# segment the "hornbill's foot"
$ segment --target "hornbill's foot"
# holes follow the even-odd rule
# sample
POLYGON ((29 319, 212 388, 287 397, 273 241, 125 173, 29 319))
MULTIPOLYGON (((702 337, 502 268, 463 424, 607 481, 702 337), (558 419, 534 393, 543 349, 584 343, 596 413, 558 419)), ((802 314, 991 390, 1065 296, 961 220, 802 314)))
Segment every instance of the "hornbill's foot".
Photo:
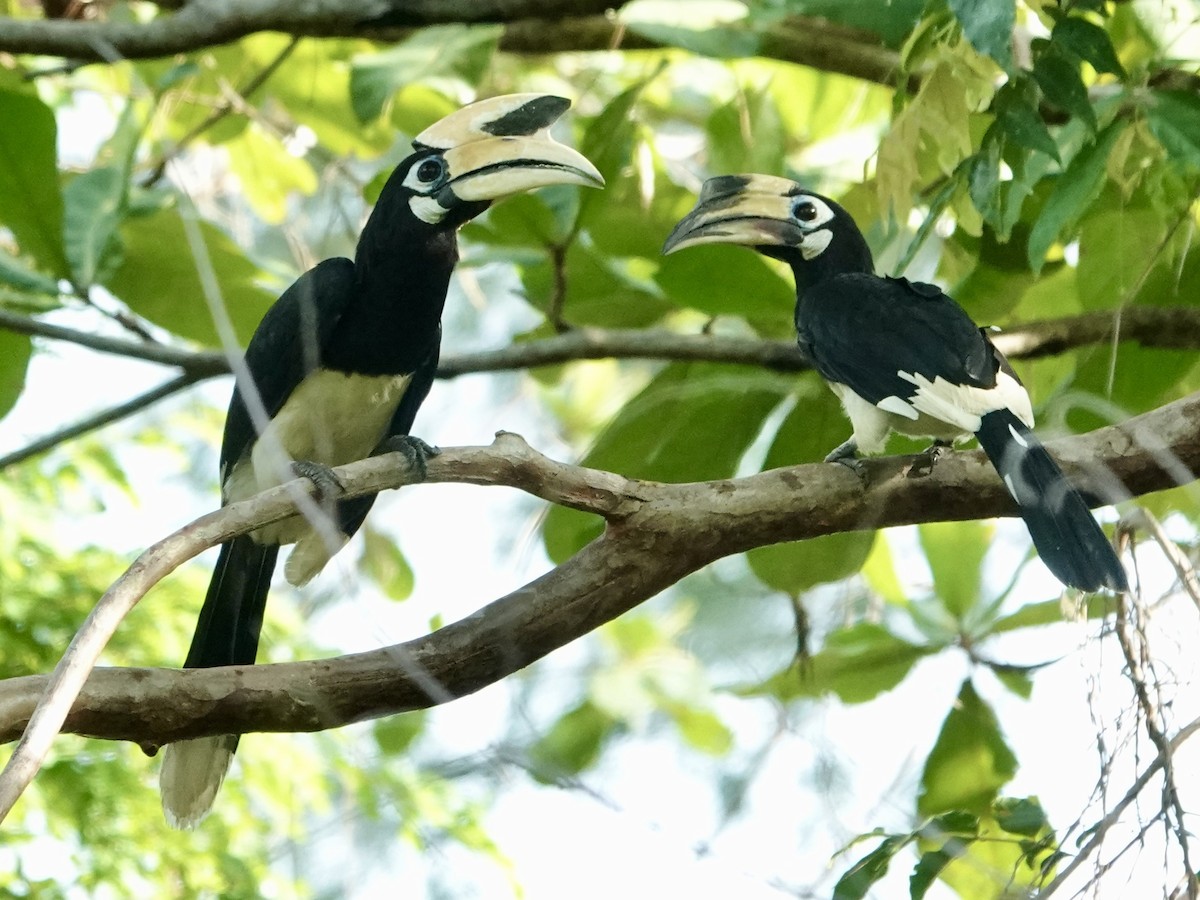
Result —
POLYGON ((948 441, 937 439, 927 448, 919 454, 917 459, 909 470, 908 477, 925 477, 932 473, 933 469, 937 462, 952 450, 952 443, 948 441))
POLYGON ((375 451, 376 455, 384 453, 396 452, 404 456, 410 471, 416 475, 418 481, 424 481, 427 475, 427 463, 429 459, 440 454, 440 448, 430 444, 419 438, 411 435, 394 435, 383 440, 375 451))
POLYGON ((845 466, 855 473, 861 481, 866 482, 867 474, 865 464, 857 457, 858 447, 856 442, 852 437, 837 447, 826 456, 824 461, 828 463, 837 463, 845 466))
POLYGON ((344 492, 344 486, 330 467, 323 464, 307 460, 294 460, 291 464, 292 473, 298 477, 309 479, 316 489, 316 499, 321 502, 335 498, 344 492))

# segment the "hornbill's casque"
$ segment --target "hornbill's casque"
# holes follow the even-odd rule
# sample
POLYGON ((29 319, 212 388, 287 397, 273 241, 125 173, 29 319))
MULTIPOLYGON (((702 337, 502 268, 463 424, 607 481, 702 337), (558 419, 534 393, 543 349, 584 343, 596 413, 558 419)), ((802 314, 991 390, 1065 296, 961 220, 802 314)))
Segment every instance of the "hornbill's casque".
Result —
MULTIPOLYGON (((236 385, 227 416, 220 459, 223 504, 239 501, 302 474, 337 494, 329 469, 385 450, 402 450, 420 467, 431 448, 407 436, 416 412, 429 391, 438 361, 442 313, 451 274, 458 258, 456 230, 501 197, 551 184, 603 186, 601 174, 584 156, 552 140, 547 130, 571 104, 566 98, 522 93, 476 102, 446 117, 415 137, 413 151, 390 175, 361 234, 353 261, 343 258, 325 260, 299 278, 268 311, 247 347, 245 361, 254 385, 236 385), (269 420, 261 431, 254 425, 245 394, 255 389, 269 420)), ((299 515, 223 544, 185 664, 186 668, 254 664, 267 592, 280 544, 295 543, 283 571, 291 585, 301 585, 313 578, 362 523, 375 497, 334 502, 333 521, 323 529, 299 515)), ((210 808, 237 746, 238 736, 228 735, 177 742, 166 747, 160 782, 165 816, 176 827, 194 827, 210 808)))
POLYGON ((880 452, 891 430, 946 442, 975 436, 1016 501, 1043 562, 1064 584, 1087 591, 1127 589, 1126 575, 1117 556, 1085 503, 1034 435, 1031 399, 1010 366, 963 309, 935 285, 875 275, 872 255, 860 230, 844 208, 788 179, 761 175, 711 177, 704 185, 696 207, 679 222, 665 243, 664 253, 711 242, 748 245, 791 266, 797 287, 795 320, 800 348, 839 398, 853 426, 853 436, 825 458, 858 468, 857 454, 880 452))

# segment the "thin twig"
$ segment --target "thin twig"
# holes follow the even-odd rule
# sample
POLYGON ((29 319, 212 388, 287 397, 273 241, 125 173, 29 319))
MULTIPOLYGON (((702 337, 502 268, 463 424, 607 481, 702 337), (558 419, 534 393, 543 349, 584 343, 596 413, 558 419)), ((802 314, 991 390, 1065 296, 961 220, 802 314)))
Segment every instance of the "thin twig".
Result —
POLYGON ((239 101, 244 101, 265 84, 293 52, 301 38, 294 35, 286 46, 261 70, 239 87, 230 89, 235 96, 229 96, 202 121, 181 137, 177 143, 154 164, 144 183, 146 187, 152 186, 162 179, 169 164, 194 140, 240 107, 239 101))
MULTIPOLYGON (((1137 798, 1150 781, 1165 764, 1167 758, 1161 751, 1106 816, 1090 829, 1091 837, 1078 851, 1071 860, 1037 896, 1042 900, 1050 897, 1063 886, 1076 869, 1102 844, 1108 831, 1119 821, 1124 812, 1137 798)), ((1180 729, 1167 744, 1169 754, 1177 750, 1193 735, 1200 730, 1200 719, 1196 719, 1180 729)))
POLYGON ((0 457, 0 470, 52 449, 65 442, 130 416, 169 396, 173 395, 193 385, 197 380, 196 376, 185 373, 121 404, 102 410, 35 440, 22 448, 0 457))

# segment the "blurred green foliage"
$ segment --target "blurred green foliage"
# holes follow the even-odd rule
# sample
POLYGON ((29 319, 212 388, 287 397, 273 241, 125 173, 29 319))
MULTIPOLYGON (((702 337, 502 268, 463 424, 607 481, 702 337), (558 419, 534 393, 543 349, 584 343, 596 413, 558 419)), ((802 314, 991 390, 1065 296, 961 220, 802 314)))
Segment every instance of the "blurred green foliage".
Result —
MULTIPOLYGON (((714 24, 679 15, 627 22, 631 31, 667 49, 521 58, 500 51, 496 25, 420 29, 395 45, 262 34, 176 58, 93 66, 28 82, 17 77, 32 62, 0 56, 0 309, 44 313, 110 303, 180 345, 216 346, 209 302, 223 302, 242 342, 281 288, 319 257, 349 252, 367 205, 416 132, 472 96, 522 90, 558 91, 576 102, 560 132, 594 160, 609 182, 604 193, 554 189, 510 200, 464 230, 464 266, 508 266, 537 335, 580 326, 712 331, 775 338, 791 334, 791 277, 777 265, 735 247, 661 258, 661 242, 707 175, 751 170, 792 177, 840 199, 858 217, 884 270, 941 280, 980 322, 1003 324, 1148 305, 1197 306, 1196 206, 1200 172, 1200 93, 1161 83, 1173 53, 1143 5, 949 0, 751 0, 737 17, 714 24), (813 15, 874 34, 868 42, 898 59, 894 87, 772 59, 794 15, 813 15), (72 147, 82 127, 68 115, 83 98, 99 98, 94 152, 72 147), (160 175, 178 162, 208 168, 208 191, 191 196, 160 175), (277 61, 269 80, 232 104, 231 93, 277 61), (206 297, 197 255, 214 271, 220 296, 206 297), (1013 22, 1034 37, 1013 54, 1013 22)), ((923 660, 1061 621, 1061 603, 989 571, 993 528, 961 523, 921 528, 914 544, 863 531, 752 551, 731 585, 688 579, 650 613, 635 612, 600 631, 584 672, 521 755, 532 778, 551 785, 598 767, 618 742, 665 729, 690 752, 724 765, 741 748, 722 701, 801 709, 819 697, 860 704, 895 690, 923 660), (781 594, 809 607, 840 598, 835 613, 817 614, 811 654, 795 665, 778 643, 759 679, 713 677, 714 659, 761 646, 753 621, 781 594), (708 634, 722 653, 689 646, 708 634)), ((68 896, 65 884, 108 895, 295 895, 311 891, 302 869, 278 864, 280 840, 303 847, 311 824, 332 807, 351 805, 381 834, 424 848, 448 839, 505 865, 486 828, 486 806, 447 774, 416 764, 429 717, 413 714, 313 740, 254 735, 214 815, 195 836, 163 828, 148 764, 135 749, 68 737, 8 826, 0 873, 3 896, 68 896), (26 873, 20 854, 35 849, 61 861, 57 878, 26 873)), ((564 365, 531 372, 531 383, 584 464, 642 478, 690 482, 819 459, 848 434, 836 402, 813 378, 697 361, 657 366, 564 365)), ((1018 766, 984 688, 966 679, 923 766, 908 833, 877 831, 875 848, 837 873, 834 897, 865 897, 904 852, 914 899, 939 880, 966 899, 998 896, 1003 885, 1032 886, 1054 871, 1057 838, 1037 801, 1003 796, 1018 766)), ((73 510, 99 503, 97 484, 126 489, 122 451, 86 441, 7 471, 0 485, 0 656, 5 677, 49 671, 84 615, 128 560, 100 545, 75 546, 58 532, 73 510)), ((1197 389, 1197 355, 1126 344, 1081 349, 1019 366, 1044 420, 1077 431, 1155 408, 1197 389)), ((157 666, 182 657, 203 586, 202 570, 184 569, 117 632, 106 663, 157 666)), ((419 577, 385 533, 365 530, 360 568, 389 598, 404 600, 419 577)), ((561 562, 598 534, 601 522, 556 506, 541 528, 548 557, 561 562)), ((29 338, 0 330, 0 415, 19 400, 34 350, 29 338)), ((284 659, 309 654, 294 608, 272 604, 273 652, 284 659)), ((1025 697, 1036 673, 977 662, 1025 697)), ((1184 492, 1153 499, 1157 513, 1197 517, 1184 492)), ((152 418, 130 442, 180 444, 152 418)), ((1093 597, 1080 614, 1098 620, 1111 605, 1093 597)), ((211 422, 197 440, 219 440, 211 422)))

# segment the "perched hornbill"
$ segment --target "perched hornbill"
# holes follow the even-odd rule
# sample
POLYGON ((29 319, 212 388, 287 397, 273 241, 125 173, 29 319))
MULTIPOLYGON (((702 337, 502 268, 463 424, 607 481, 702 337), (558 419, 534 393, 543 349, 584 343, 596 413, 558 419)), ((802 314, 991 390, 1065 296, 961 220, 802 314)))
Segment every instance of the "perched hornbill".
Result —
POLYGON ((785 178, 759 175, 713 177, 705 183, 695 208, 678 223, 664 245, 664 253, 709 242, 748 245, 791 266, 796 284, 795 322, 800 347, 840 400, 853 427, 853 436, 825 458, 858 468, 857 452, 880 452, 890 431, 935 438, 937 445, 974 435, 1015 499, 1043 562, 1063 583, 1086 591, 1127 589, 1127 578, 1118 558, 1085 503, 1032 432, 1033 416, 1029 395, 1004 358, 958 304, 934 285, 876 275, 867 243, 850 215, 838 204, 785 178))
MULTIPOLYGON (((331 497, 338 487, 328 469, 380 451, 401 450, 420 467, 431 448, 407 434, 429 389, 438 363, 442 313, 450 278, 457 259, 457 230, 499 198, 551 184, 603 185, 601 174, 584 156, 552 140, 547 130, 571 104, 566 98, 520 93, 473 103, 434 124, 414 139, 414 152, 401 162, 388 179, 360 237, 353 262, 344 258, 327 259, 300 277, 268 311, 246 349, 245 360, 253 385, 237 384, 230 403, 220 457, 223 503, 236 502, 298 475, 310 476, 331 497), (255 423, 255 399, 248 391, 256 391, 267 421, 255 423)), ((313 578, 362 523, 375 497, 334 502, 332 521, 322 525, 299 515, 223 544, 185 664, 186 668, 254 664, 267 592, 280 544, 296 543, 284 567, 287 581, 299 586, 313 578)), ((162 800, 167 819, 178 827, 194 827, 210 809, 239 739, 228 735, 177 742, 166 747, 161 776, 162 800)))

